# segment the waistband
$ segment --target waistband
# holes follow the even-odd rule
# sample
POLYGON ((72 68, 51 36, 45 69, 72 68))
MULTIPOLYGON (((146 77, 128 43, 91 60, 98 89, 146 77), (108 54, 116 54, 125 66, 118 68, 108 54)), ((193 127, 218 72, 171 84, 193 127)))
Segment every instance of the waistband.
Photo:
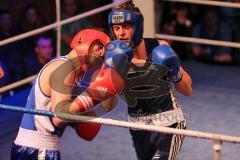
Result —
POLYGON ((40 149, 51 150, 58 150, 59 137, 55 135, 45 134, 42 132, 25 129, 20 127, 19 130, 17 137, 14 143, 18 145, 40 149))
POLYGON ((160 113, 147 116, 129 117, 128 118, 129 121, 134 122, 141 124, 157 125, 160 126, 169 126, 175 123, 180 122, 185 120, 184 117, 183 113, 180 107, 176 109, 160 113))

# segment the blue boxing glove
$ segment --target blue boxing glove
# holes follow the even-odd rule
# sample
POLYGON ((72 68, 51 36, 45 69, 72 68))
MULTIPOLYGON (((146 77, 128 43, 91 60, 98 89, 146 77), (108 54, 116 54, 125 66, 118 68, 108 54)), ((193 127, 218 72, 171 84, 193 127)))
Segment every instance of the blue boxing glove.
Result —
POLYGON ((115 69, 116 70, 121 74, 125 74, 128 61, 129 62, 130 62, 133 56, 133 51, 131 47, 129 45, 122 41, 118 40, 113 40, 115 41, 110 42, 107 47, 105 55, 104 63, 104 67, 106 68, 110 67, 115 69))
POLYGON ((152 53, 152 58, 153 62, 157 64, 161 64, 165 65, 169 68, 168 75, 169 79, 175 83, 177 83, 181 81, 182 77, 182 73, 180 71, 180 61, 177 55, 171 47, 167 45, 160 45, 156 47, 155 47, 152 53))

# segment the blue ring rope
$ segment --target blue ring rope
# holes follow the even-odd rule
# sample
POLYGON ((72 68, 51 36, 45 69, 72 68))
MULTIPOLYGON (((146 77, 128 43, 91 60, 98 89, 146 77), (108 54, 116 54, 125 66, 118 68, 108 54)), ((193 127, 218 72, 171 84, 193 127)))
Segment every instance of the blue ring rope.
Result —
POLYGON ((1 104, 0 105, 0 110, 3 109, 1 110, 6 110, 15 112, 19 112, 31 114, 41 115, 51 117, 56 117, 56 114, 53 112, 43 110, 39 110, 26 108, 16 106, 12 106, 1 104))
POLYGON ((46 116, 51 117, 57 117, 63 119, 67 121, 69 121, 74 122, 72 121, 78 122, 82 122, 87 121, 92 123, 96 123, 94 122, 88 121, 92 119, 95 117, 91 117, 79 115, 66 113, 57 112, 53 112, 44 110, 31 109, 17 106, 12 106, 1 104, 0 105, 0 110, 5 110, 9 111, 25 113, 30 114, 46 116))

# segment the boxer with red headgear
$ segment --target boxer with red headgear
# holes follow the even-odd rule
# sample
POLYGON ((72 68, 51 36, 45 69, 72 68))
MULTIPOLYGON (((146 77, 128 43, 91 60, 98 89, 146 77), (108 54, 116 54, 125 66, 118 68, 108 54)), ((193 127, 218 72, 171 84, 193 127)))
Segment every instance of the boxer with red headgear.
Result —
MULTIPOLYGON (((106 33, 95 29, 86 29, 81 31, 75 36, 71 45, 72 49, 66 56, 57 58, 53 60, 44 66, 37 76, 30 93, 27 101, 26 108, 60 112, 77 113, 87 111, 88 108, 79 106, 79 102, 77 102, 75 98, 77 93, 73 93, 73 88, 79 84, 79 81, 83 76, 87 68, 82 66, 91 66, 92 58, 97 59, 97 57, 103 57, 105 50, 105 45, 111 40, 106 33), (94 55, 89 57, 85 55, 94 55)), ((11 159, 47 159, 51 160, 60 159, 60 154, 58 150, 58 141, 62 134, 67 123, 63 119, 46 117, 35 115, 24 114, 22 120, 17 137, 12 147, 11 154, 11 159)), ((92 140, 97 134, 101 126, 97 124, 81 123, 74 126, 78 135, 87 140, 92 140)), ((94 112, 90 112, 86 115, 95 116, 94 112)), ((101 58, 97 61, 101 62, 101 58)))

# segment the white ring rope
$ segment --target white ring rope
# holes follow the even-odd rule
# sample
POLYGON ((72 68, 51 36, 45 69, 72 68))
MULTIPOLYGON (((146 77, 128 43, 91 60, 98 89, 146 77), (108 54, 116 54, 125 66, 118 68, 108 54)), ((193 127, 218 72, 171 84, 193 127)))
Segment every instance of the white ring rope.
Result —
MULTIPOLYGON (((112 3, 87 12, 81 14, 64 20, 60 21, 60 5, 59 0, 56 0, 56 21, 58 21, 54 23, 41 28, 30 31, 13 37, 0 41, 0 46, 1 46, 20 40, 31 36, 36 34, 41 33, 46 31, 57 27, 57 55, 60 55, 61 43, 60 44, 61 34, 61 25, 64 25, 83 18, 87 17, 92 15, 106 10, 112 8, 112 7, 129 1, 130 0, 124 0, 112 3)), ((29 77, 19 81, 0 88, 0 93, 4 92, 19 86, 30 82, 35 79, 33 77, 32 75, 31 77, 29 77)), ((35 74, 34 77, 36 76, 35 74)))
POLYGON ((211 0, 165 0, 163 1, 176 2, 189 3, 196 4, 205 5, 216 6, 227 7, 236 8, 240 8, 240 3, 228 2, 215 1, 211 0))
MULTIPOLYGON (((84 18, 97 13, 101 12, 110 8, 116 5, 129 1, 130 0, 122 0, 124 1, 120 1, 106 5, 90 11, 84 13, 55 23, 46 26, 20 35, 9 38, 5 40, 0 41, 0 46, 26 38, 31 36, 57 27, 75 21, 79 19, 84 18)), ((162 34, 156 34, 155 37, 158 38, 163 39, 167 39, 184 42, 197 43, 212 45, 223 46, 236 48, 240 48, 240 43, 221 41, 196 38, 185 37, 177 36, 162 34)), ((240 4, 236 3, 224 2, 217 1, 201 0, 190 1, 184 0, 164 0, 167 1, 187 2, 192 3, 203 3, 207 5, 207 3, 220 4, 223 6, 227 6, 230 7, 229 4, 231 4, 231 7, 236 7, 236 6, 240 8, 240 4)), ((14 83, 7 86, 0 88, 0 93, 5 92, 8 87, 8 90, 12 89, 18 86, 14 83)), ((29 81, 24 79, 19 81, 19 84, 25 84, 31 82, 29 81)), ((60 40, 57 40, 58 45, 57 50, 60 50, 60 44, 60 40)), ((60 39, 60 30, 58 27, 58 39, 60 39)), ((56 6, 60 7, 60 3, 58 6, 57 1, 59 0, 56 0, 56 6)), ((59 14, 57 10, 57 15, 61 15, 59 14)), ((58 55, 60 51, 57 51, 58 55)), ((58 20, 60 17, 56 19, 58 20)))
POLYGON ((240 43, 233 42, 221 41, 217 40, 213 40, 198 38, 194 38, 188 37, 178 36, 163 34, 155 34, 155 37, 161 39, 166 39, 178 41, 185 42, 193 43, 197 43, 209 45, 221 46, 237 48, 240 48, 240 43))
POLYGON ((114 6, 130 1, 128 0, 124 0, 116 2, 106 5, 103 6, 90 11, 88 11, 79 15, 74 16, 70 18, 62 20, 63 21, 53 23, 44 27, 27 32, 10 38, 0 41, 0 46, 13 42, 29 37, 36 34, 44 32, 51 29, 55 28, 59 25, 64 25, 80 19, 85 18, 92 15, 96 14, 111 8, 114 6))
POLYGON ((84 116, 70 114, 62 113, 56 113, 57 117, 69 120, 84 121, 88 121, 93 123, 97 123, 110 125, 115 126, 122 127, 126 128, 139 129, 150 131, 154 131, 164 133, 171 134, 175 134, 188 136, 197 138, 212 139, 210 140, 224 141, 234 143, 240 143, 240 137, 235 136, 231 136, 222 134, 210 133, 199 131, 188 130, 178 129, 166 127, 159 126, 153 125, 148 125, 140 124, 132 122, 122 121, 109 119, 101 118, 91 118, 84 116))
POLYGON ((121 127, 126 128, 139 129, 143 130, 159 132, 163 133, 172 134, 183 135, 198 138, 210 139, 216 141, 216 142, 223 141, 234 143, 240 143, 240 137, 238 136, 231 136, 222 134, 210 133, 199 131, 188 130, 165 127, 153 125, 140 124, 135 122, 122 121, 110 119, 95 117, 91 117, 73 114, 46 111, 44 110, 40 110, 25 108, 20 107, 1 104, 0 105, 0 109, 2 109, 17 112, 21 112, 29 114, 34 114, 51 117, 57 117, 63 119, 67 121, 77 121, 75 122, 81 121, 85 121, 93 123, 105 124, 108 125, 121 127))
MULTIPOLYGON (((161 39, 166 39, 178 41, 183 42, 196 43, 210 45, 223 46, 227 47, 240 48, 240 43, 230 42, 214 40, 204 39, 199 38, 195 38, 187 37, 177 36, 162 34, 155 34, 155 37, 161 39)), ((0 93, 1 93, 14 88, 19 86, 16 84, 22 85, 31 82, 30 80, 31 78, 29 76, 28 78, 21 80, 17 82, 11 84, 4 87, 0 88, 0 93)), ((33 80, 35 79, 33 78, 31 79, 33 80)))
POLYGON ((24 79, 13 83, 6 86, 0 88, 0 93, 3 93, 4 92, 20 86, 31 82, 36 78, 36 75, 34 75, 29 77, 28 77, 24 79))

